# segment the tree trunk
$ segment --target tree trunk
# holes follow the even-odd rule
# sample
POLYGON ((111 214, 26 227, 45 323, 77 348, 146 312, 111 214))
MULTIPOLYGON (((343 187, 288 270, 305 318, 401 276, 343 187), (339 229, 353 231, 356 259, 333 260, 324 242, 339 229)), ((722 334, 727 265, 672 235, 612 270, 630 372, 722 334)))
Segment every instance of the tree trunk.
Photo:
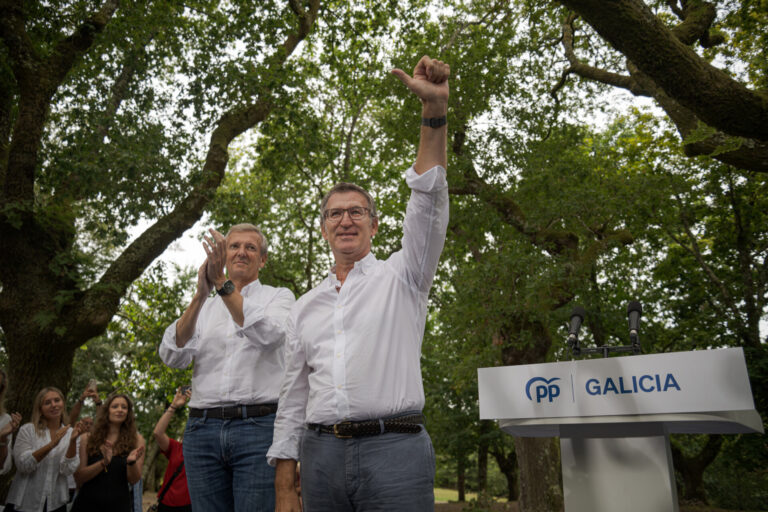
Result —
POLYGON ((457 478, 458 500, 460 502, 466 502, 465 486, 466 488, 466 461, 464 456, 460 456, 457 461, 457 478))
POLYGON ((563 510, 564 506, 562 488, 560 480, 560 467, 559 438, 521 438, 515 437, 515 444, 520 470, 520 499, 518 505, 520 512, 554 512, 563 510))
POLYGON ((491 422, 487 421, 481 421, 480 430, 480 440, 478 444, 478 456, 477 467, 478 471, 477 486, 478 494, 487 491, 488 458, 489 447, 487 437, 487 435, 491 422))
POLYGON ((160 452, 158 444, 153 440, 151 441, 147 441, 148 445, 142 475, 142 479, 144 483, 144 492, 148 491, 155 492, 157 489, 156 467, 158 456, 160 452))
POLYGON ((672 450, 674 466, 677 471, 680 475, 682 480, 682 488, 680 494, 681 500, 690 503, 708 504, 704 486, 703 479, 703 475, 708 466, 713 462, 719 453, 723 441, 723 437, 719 435, 710 435, 705 446, 701 450, 700 452, 690 457, 684 456, 681 450, 673 445, 672 450))
POLYGON ((508 488, 508 501, 512 502, 518 500, 517 477, 517 456, 515 450, 511 449, 508 454, 505 454, 503 448, 497 447, 491 450, 491 453, 494 457, 502 473, 506 477, 508 488))

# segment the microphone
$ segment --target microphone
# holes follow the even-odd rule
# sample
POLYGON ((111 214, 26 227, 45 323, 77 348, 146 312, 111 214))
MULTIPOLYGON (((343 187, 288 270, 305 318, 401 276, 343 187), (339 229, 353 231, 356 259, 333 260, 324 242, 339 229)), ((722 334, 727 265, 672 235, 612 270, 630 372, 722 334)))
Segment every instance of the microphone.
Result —
POLYGON ((627 307, 628 322, 630 334, 630 340, 633 347, 639 348, 639 342, 638 335, 640 320, 642 313, 642 305, 637 301, 630 301, 627 307))
POLYGON ((574 355, 580 355, 580 349, 578 339, 578 335, 586 313, 583 307, 579 306, 575 306, 571 313, 569 333, 567 340, 568 345, 572 348, 574 355))

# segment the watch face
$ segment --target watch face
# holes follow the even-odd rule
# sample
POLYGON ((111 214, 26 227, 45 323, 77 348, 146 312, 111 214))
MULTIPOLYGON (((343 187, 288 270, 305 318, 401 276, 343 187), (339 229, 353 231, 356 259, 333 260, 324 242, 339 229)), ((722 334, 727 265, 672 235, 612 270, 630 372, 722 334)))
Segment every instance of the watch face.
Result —
POLYGON ((224 296, 228 295, 234 292, 235 291, 235 287, 234 283, 230 280, 227 280, 223 285, 221 289, 216 291, 219 295, 224 296))

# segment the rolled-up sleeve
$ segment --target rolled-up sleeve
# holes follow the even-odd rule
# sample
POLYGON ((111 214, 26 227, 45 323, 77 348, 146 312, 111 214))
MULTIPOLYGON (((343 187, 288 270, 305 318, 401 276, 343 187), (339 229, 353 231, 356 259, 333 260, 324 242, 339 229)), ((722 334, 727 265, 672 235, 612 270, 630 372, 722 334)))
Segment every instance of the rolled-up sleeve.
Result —
POLYGON ((70 458, 66 458, 66 451, 68 447, 73 430, 71 427, 68 433, 58 446, 64 448, 59 466, 59 473, 65 476, 73 475, 78 468, 80 459, 79 458, 79 449, 80 437, 76 441, 76 448, 74 457, 70 458))
POLYGON ((280 391, 277 414, 274 427, 273 442, 267 454, 267 461, 271 466, 275 466, 277 459, 288 459, 299 460, 299 449, 304 427, 309 389, 309 367, 306 360, 306 354, 300 341, 296 335, 293 322, 290 317, 286 324, 286 368, 280 391))
POLYGON ((421 291, 427 293, 431 286, 444 245, 449 217, 448 198, 448 188, 445 169, 441 166, 436 166, 419 176, 411 167, 406 172, 406 182, 411 189, 411 196, 407 205, 403 229, 402 250, 389 260, 399 267, 412 285, 421 291))
POLYGON ((176 325, 179 320, 175 320, 165 331, 158 352, 162 361, 169 367, 182 369, 188 367, 192 362, 197 352, 197 348, 200 337, 199 331, 196 326, 194 334, 187 342, 184 347, 177 347, 176 342, 176 325))
POLYGON ((18 432, 13 451, 13 457, 18 472, 28 474, 34 472, 37 468, 39 463, 33 455, 35 448, 35 439, 36 435, 34 427, 30 422, 21 427, 18 432))
POLYGON ((277 348, 285 339, 285 328, 286 320, 295 301, 295 297, 291 291, 285 288, 277 288, 275 294, 269 302, 265 304, 258 300, 258 297, 245 297, 243 301, 243 311, 244 321, 242 327, 237 326, 238 331, 245 335, 247 339, 266 348, 277 348))

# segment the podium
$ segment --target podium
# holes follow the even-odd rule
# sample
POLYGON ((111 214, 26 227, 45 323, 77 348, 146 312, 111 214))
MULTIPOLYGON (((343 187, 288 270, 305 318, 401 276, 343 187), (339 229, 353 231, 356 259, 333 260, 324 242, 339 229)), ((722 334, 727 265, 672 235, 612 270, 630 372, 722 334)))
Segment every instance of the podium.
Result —
POLYGON ((754 405, 742 348, 723 349, 644 355, 478 369, 480 419, 496 419, 503 431, 518 437, 560 437, 564 499, 566 512, 668 512, 679 511, 669 438, 671 433, 763 433, 762 421, 754 405))

